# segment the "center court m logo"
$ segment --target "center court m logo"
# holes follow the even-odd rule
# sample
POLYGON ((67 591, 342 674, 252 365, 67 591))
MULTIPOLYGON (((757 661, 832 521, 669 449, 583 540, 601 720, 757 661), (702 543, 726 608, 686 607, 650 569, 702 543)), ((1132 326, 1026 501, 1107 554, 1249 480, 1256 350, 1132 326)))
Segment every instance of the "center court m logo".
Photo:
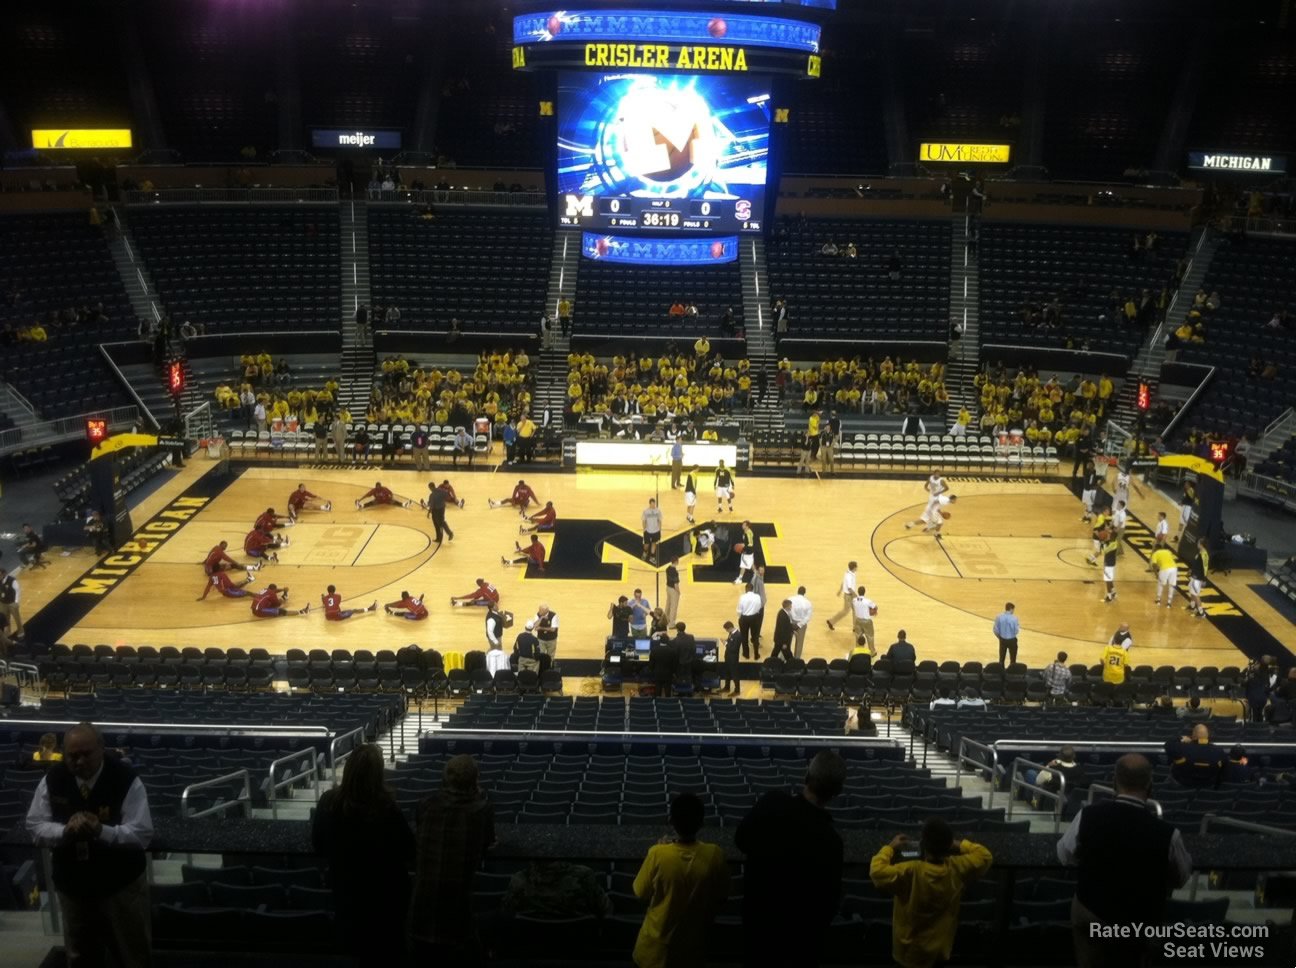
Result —
MULTIPOLYGON (((738 572, 739 558, 731 549, 741 532, 739 523, 724 523, 716 527, 716 555, 695 555, 692 538, 695 528, 663 536, 655 564, 643 559, 643 534, 608 519, 561 519, 556 523, 544 573, 528 568, 528 579, 625 582, 627 565, 634 564, 646 570, 663 571, 673 555, 678 556, 680 570, 688 570, 693 582, 732 582, 738 572)), ((766 564, 765 581, 771 584, 788 584, 791 580, 787 566, 769 562, 763 548, 764 539, 778 537, 778 528, 770 522, 751 522, 756 540, 757 562, 766 564)))
POLYGON ((97 566, 86 573, 67 594, 103 596, 128 576, 210 501, 204 497, 183 497, 177 499, 133 534, 115 553, 104 558, 97 566))

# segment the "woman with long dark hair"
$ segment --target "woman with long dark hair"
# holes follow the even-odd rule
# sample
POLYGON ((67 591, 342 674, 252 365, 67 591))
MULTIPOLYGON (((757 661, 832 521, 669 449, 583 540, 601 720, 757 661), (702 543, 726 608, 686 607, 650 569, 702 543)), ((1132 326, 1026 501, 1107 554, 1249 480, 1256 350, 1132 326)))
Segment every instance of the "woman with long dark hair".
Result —
POLYGON ((341 941, 359 965, 391 968, 403 962, 405 947, 405 922, 410 896, 410 871, 415 845, 412 831, 385 782, 383 754, 375 744, 365 744, 357 748, 346 761, 341 785, 323 794, 316 810, 312 832, 313 847, 328 860, 328 881, 334 893, 336 923, 341 941))

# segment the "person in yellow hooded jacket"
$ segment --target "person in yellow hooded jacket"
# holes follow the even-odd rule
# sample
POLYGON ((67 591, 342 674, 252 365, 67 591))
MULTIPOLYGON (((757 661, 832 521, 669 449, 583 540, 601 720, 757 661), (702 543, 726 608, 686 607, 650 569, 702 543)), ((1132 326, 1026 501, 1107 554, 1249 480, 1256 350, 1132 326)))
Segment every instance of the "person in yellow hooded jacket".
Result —
POLYGON ((952 831, 944 820, 932 818, 923 826, 920 842, 921 857, 905 860, 898 857, 909 841, 905 835, 898 835, 872 858, 869 877, 881 892, 894 895, 892 934, 892 958, 906 968, 930 968, 950 960, 959 920, 960 901, 966 884, 985 873, 994 861, 988 848, 967 840, 955 843, 952 831))

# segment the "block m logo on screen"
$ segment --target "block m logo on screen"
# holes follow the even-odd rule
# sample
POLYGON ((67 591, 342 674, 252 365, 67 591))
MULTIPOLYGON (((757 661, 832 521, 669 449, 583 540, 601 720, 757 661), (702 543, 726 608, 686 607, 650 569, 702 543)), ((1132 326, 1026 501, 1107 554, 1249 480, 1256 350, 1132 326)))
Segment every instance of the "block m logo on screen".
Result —
POLYGON ((593 196, 587 195, 565 194, 565 216, 571 218, 592 218, 594 214, 594 201, 593 196))

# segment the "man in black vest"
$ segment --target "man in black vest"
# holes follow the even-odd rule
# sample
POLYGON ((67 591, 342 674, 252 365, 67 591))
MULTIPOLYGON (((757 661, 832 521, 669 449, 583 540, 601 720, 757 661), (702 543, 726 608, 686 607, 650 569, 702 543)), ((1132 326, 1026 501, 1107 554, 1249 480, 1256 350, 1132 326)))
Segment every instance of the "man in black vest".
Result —
POLYGON ((36 845, 52 848, 53 881, 64 916, 64 940, 69 968, 103 965, 109 951, 123 968, 143 968, 151 963, 151 932, 145 853, 154 831, 145 788, 132 769, 115 758, 105 756, 103 738, 94 726, 84 722, 67 731, 63 743, 64 760, 53 765, 36 789, 25 823, 36 845))
POLYGON ((1082 968, 1141 965, 1145 960, 1147 941, 1135 938, 1103 938, 1102 927, 1136 923, 1157 924, 1164 922, 1168 890, 1186 884, 1191 873, 1191 861, 1177 828, 1151 814, 1146 805, 1152 782, 1152 765, 1140 754, 1127 754, 1117 761, 1115 772, 1116 798, 1085 806, 1076 816, 1057 846, 1058 859, 1064 864, 1078 867, 1077 891, 1072 906, 1072 923, 1078 965, 1082 968))

